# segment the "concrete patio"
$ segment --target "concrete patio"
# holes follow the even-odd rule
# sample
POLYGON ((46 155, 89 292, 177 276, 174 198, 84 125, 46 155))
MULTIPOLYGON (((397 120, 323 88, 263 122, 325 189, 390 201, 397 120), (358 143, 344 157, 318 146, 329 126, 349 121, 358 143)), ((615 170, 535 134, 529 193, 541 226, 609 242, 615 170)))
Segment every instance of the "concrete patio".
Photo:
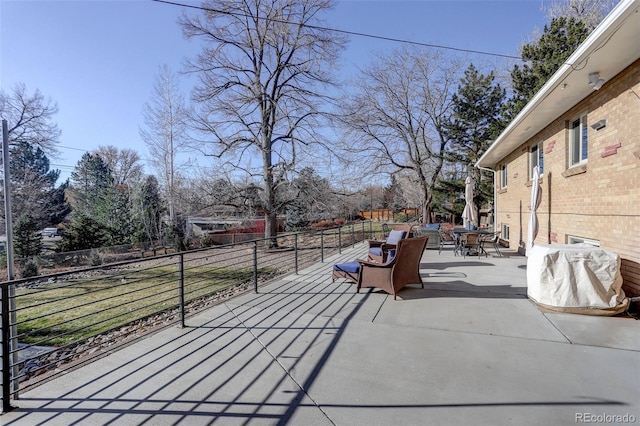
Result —
POLYGON ((365 256, 366 247, 361 244, 302 272, 261 288, 259 294, 245 294, 188 319, 186 328, 171 327, 22 395, 13 404, 19 408, 0 416, 0 425, 20 425, 276 425, 569 425, 584 422, 618 424, 640 420, 640 323, 629 317, 612 318, 543 313, 526 298, 526 259, 509 250, 503 258, 454 257, 451 251, 426 250, 420 267, 426 288, 404 288, 396 300, 380 291, 365 289, 356 295, 354 285, 342 281, 331 283, 332 264, 365 256))

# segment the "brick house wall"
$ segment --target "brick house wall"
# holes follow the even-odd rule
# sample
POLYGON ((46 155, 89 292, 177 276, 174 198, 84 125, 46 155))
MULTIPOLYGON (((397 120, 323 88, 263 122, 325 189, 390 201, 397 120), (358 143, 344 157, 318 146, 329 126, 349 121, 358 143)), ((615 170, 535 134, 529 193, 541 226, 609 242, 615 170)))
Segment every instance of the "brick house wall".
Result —
POLYGON ((640 296, 640 59, 627 68, 553 122, 497 164, 496 182, 498 186, 496 209, 496 225, 500 230, 507 224, 509 232, 507 243, 523 253, 526 242, 530 206, 531 182, 529 178, 530 147, 536 143, 543 152, 543 173, 541 177, 542 201, 538 209, 539 230, 535 242, 539 244, 568 244, 571 236, 598 241, 601 247, 618 253, 622 260, 623 288, 628 296, 640 296), (586 113, 587 127, 588 157, 585 165, 569 167, 570 123, 586 113), (590 126, 602 119, 607 119, 606 127, 596 130, 590 126), (507 187, 500 187, 504 165, 506 165, 507 187))

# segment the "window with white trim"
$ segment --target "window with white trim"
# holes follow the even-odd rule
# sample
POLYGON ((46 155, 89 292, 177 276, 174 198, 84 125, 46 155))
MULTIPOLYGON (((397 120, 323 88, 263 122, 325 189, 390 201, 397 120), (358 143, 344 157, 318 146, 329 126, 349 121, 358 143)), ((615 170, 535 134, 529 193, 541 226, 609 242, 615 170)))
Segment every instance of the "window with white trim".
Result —
POLYGON ((500 169, 500 188, 502 189, 507 188, 508 176, 508 171, 507 164, 503 164, 500 169))
POLYGON ((587 115, 584 114, 571 122, 569 128, 570 133, 569 162, 569 166, 575 166, 586 162, 588 155, 588 136, 587 115))
POLYGON ((596 240, 585 238, 574 236, 568 236, 568 243, 571 244, 576 244, 583 243, 591 245, 596 247, 600 247, 600 241, 596 240))
POLYGON ((501 238, 505 240, 509 240, 509 225, 505 223, 503 223, 501 227, 501 238))
POLYGON ((529 147, 529 179, 533 179, 533 171, 535 166, 538 166, 540 175, 542 175, 544 167, 543 154, 542 143, 538 143, 529 147))

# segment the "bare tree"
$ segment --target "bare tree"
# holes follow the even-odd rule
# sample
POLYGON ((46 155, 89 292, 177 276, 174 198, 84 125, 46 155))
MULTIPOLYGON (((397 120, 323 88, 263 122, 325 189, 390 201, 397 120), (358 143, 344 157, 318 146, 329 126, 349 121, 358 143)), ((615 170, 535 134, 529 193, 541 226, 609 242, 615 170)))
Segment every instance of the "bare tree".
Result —
POLYGON ((110 168, 115 185, 126 185, 132 187, 140 183, 143 177, 143 168, 140 162, 140 155, 134 150, 125 148, 120 150, 116 147, 112 146, 100 146, 96 152, 110 168))
POLYGON ((167 65, 162 65, 156 78, 150 101, 145 103, 143 112, 145 127, 140 129, 140 134, 149 149, 153 165, 160 177, 159 181, 164 191, 164 197, 167 201, 171 226, 176 226, 176 185, 178 164, 177 156, 188 149, 187 120, 189 113, 184 98, 181 94, 177 75, 170 71, 167 65))
POLYGON ((264 185, 262 208, 265 214, 266 234, 270 238, 277 234, 276 215, 283 206, 277 200, 278 187, 284 184, 286 173, 293 168, 305 146, 323 140, 318 131, 323 115, 320 105, 328 99, 325 88, 332 83, 331 70, 344 41, 341 37, 318 26, 321 13, 333 6, 331 0, 224 0, 204 2, 205 16, 183 16, 181 23, 185 37, 201 39, 205 43, 201 54, 188 64, 188 69, 198 74, 200 82, 192 94, 200 107, 195 119, 197 128, 206 135, 207 142, 201 150, 207 155, 229 158, 239 168, 249 155, 260 159, 261 165, 260 175, 264 185))
POLYGON ((343 102, 343 115, 348 134, 349 145, 346 149, 355 155, 357 161, 370 167, 370 173, 411 173, 416 184, 420 188, 422 216, 427 221, 430 217, 430 208, 433 196, 432 191, 438 179, 443 165, 445 148, 449 141, 445 133, 444 125, 451 113, 452 103, 451 98, 459 80, 459 65, 456 60, 430 50, 413 50, 406 48, 392 52, 387 56, 380 56, 368 69, 364 70, 357 86, 357 94, 343 102))
POLYGON ((0 89, 0 117, 7 120, 9 137, 9 143, 13 145, 23 142, 42 149, 45 154, 57 154, 56 145, 61 133, 56 124, 52 122, 52 118, 58 111, 57 103, 45 98, 38 89, 31 96, 27 91, 25 84, 19 83, 8 94, 0 89))
POLYGON ((556 18, 564 17, 568 18, 572 17, 583 22, 591 32, 615 6, 620 0, 564 0, 562 1, 555 1, 545 8, 546 16, 550 21, 556 18))

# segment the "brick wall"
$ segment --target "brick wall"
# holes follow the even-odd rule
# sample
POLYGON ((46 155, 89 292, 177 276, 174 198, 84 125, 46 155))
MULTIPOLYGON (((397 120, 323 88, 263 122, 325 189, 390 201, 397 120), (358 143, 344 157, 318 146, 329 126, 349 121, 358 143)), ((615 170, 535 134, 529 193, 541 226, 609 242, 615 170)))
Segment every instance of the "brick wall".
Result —
MULTIPOLYGON (((544 172, 541 180, 542 202, 538 209, 539 231, 535 242, 541 244, 568 244, 570 236, 599 241, 600 246, 618 253, 622 259, 623 287, 627 295, 640 296, 640 61, 637 61, 513 152, 497 165, 497 170, 506 162, 508 170, 507 188, 500 188, 498 193, 496 219, 497 225, 508 224, 510 229, 509 247, 523 249, 526 242, 530 203, 531 186, 528 175, 528 147, 535 143, 541 143, 544 154, 544 172), (588 137, 588 159, 586 165, 569 168, 569 138, 568 123, 587 113, 588 137), (607 119, 607 126, 596 131, 589 126, 602 119, 607 119)), ((499 185, 500 177, 497 172, 496 180, 499 185)))

